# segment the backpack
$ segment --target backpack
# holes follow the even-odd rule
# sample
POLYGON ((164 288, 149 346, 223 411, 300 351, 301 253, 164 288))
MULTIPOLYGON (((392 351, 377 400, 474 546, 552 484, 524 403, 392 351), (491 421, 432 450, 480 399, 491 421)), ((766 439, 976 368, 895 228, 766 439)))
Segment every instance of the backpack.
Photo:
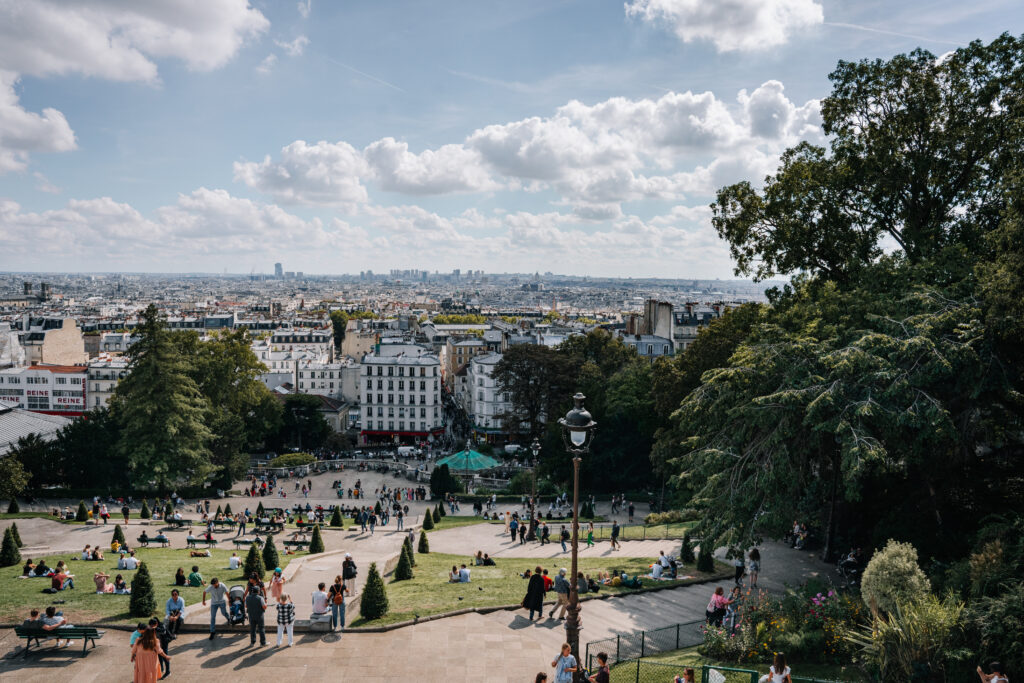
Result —
POLYGON ((332 590, 333 596, 332 600, 333 604, 338 605, 344 604, 344 600, 343 589, 339 590, 337 586, 332 586, 332 590))
POLYGON ((568 540, 570 539, 570 535, 568 531, 563 529, 561 533, 561 536, 562 540, 568 540))

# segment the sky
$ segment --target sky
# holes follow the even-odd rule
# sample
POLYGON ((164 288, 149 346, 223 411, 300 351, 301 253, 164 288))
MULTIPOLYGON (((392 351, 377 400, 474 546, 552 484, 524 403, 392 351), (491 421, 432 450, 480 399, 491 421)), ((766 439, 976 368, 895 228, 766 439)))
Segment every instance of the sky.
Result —
POLYGON ((734 273, 727 247, 711 227, 709 206, 718 188, 745 179, 757 185, 775 170, 780 152, 802 140, 824 145, 819 102, 831 92, 828 76, 839 60, 886 58, 921 47, 939 55, 975 40, 1024 31, 1024 4, 1018 0, 625 0, 404 1, 396 0, 0 0, 0 271, 272 273, 275 261, 288 270, 327 274, 414 268, 432 271, 540 272, 619 277, 730 278, 734 273))

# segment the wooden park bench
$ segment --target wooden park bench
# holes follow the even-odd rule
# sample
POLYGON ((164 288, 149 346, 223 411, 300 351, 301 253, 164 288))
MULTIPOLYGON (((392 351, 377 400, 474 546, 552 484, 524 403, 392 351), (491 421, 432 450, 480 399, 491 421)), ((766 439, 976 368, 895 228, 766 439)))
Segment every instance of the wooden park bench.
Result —
POLYGON ((184 528, 186 527, 191 528, 192 524, 191 520, 183 519, 177 520, 172 518, 166 520, 166 524, 173 527, 178 528, 184 528))
POLYGON ((160 544, 161 547, 165 548, 170 546, 170 540, 165 536, 161 538, 159 537, 150 537, 138 537, 137 540, 142 547, 148 547, 149 543, 155 543, 160 544))
POLYGON ((284 522, 256 522, 256 531, 272 532, 283 531, 284 529, 284 522))
POLYGON ((79 627, 75 626, 63 627, 48 631, 41 628, 21 626, 15 626, 15 632, 18 637, 26 640, 23 656, 28 657, 33 641, 38 649, 43 641, 51 639, 83 639, 82 655, 86 655, 89 642, 95 649, 95 642, 103 637, 104 632, 98 630, 94 627, 79 627))
POLYGON ((301 549, 309 547, 310 543, 309 541, 299 540, 286 540, 281 544, 285 547, 292 547, 301 549))
POLYGON ((213 526, 219 530, 227 529, 230 530, 235 528, 237 524, 235 520, 231 519, 223 519, 221 520, 216 520, 212 522, 213 526))
POLYGON ((262 540, 253 539, 247 538, 236 538, 232 540, 236 549, 238 549, 244 546, 246 547, 251 545, 256 544, 257 546, 262 545, 262 540))
POLYGON ((213 547, 217 545, 217 539, 209 539, 198 537, 189 537, 187 540, 187 548, 195 548, 197 544, 201 544, 205 545, 209 547, 213 547))

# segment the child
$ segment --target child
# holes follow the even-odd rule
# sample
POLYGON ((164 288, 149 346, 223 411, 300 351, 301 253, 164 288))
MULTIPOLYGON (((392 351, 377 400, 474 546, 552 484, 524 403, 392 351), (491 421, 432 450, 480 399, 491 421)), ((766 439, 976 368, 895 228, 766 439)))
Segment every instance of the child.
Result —
POLYGON ((293 633, 295 617, 295 607, 291 600, 290 595, 286 593, 282 593, 279 598, 276 606, 277 610, 277 647, 281 646, 284 633, 287 630, 288 638, 288 646, 292 647, 294 643, 294 638, 293 633))

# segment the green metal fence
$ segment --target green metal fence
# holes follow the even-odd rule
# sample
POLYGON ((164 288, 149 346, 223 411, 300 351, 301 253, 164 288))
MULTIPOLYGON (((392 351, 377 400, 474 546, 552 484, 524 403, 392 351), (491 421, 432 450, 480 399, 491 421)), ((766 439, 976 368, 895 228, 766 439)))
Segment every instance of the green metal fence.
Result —
POLYGON ((704 620, 695 620, 661 628, 616 636, 611 638, 586 643, 584 662, 589 669, 596 666, 595 656, 601 651, 609 655, 608 661, 610 665, 626 660, 638 660, 644 657, 692 646, 703 642, 703 635, 700 628, 704 620))
MULTIPOLYGON (((610 683, 671 683, 676 675, 681 677, 686 665, 669 664, 640 659, 622 661, 611 668, 610 683)), ((709 665, 700 666, 699 677, 700 683, 757 683, 767 670, 761 671, 709 665)), ((842 683, 837 681, 793 676, 792 683, 842 683)))

